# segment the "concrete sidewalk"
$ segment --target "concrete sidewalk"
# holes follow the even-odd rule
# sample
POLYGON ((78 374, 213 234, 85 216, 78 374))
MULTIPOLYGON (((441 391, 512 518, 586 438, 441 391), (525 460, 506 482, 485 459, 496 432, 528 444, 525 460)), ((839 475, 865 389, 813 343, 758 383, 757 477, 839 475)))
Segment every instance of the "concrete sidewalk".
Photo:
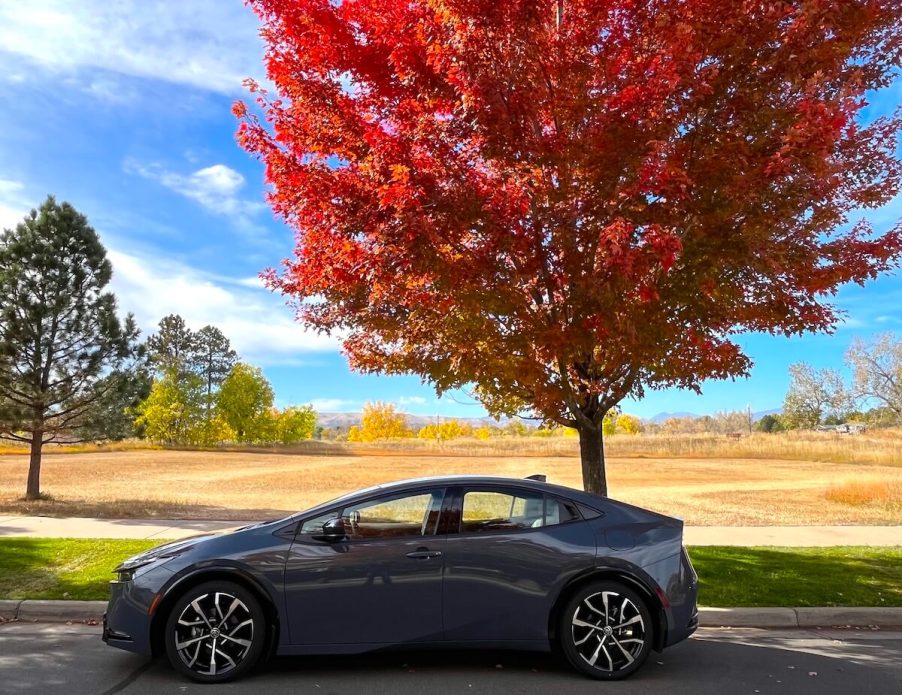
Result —
MULTIPOLYGON (((0 536, 143 539, 177 539, 199 534, 237 528, 255 522, 190 520, 66 518, 14 516, 0 517, 0 536)), ((821 547, 842 545, 873 546, 889 546, 902 545, 902 526, 797 526, 775 527, 710 527, 686 526, 685 541, 687 545, 703 545, 753 546, 764 545, 801 547, 821 547)))
POLYGON ((227 530, 241 527, 256 522, 244 521, 174 520, 148 519, 124 519, 66 518, 19 516, 0 517, 0 537, 7 536, 62 538, 170 539, 179 539, 205 533, 227 530))

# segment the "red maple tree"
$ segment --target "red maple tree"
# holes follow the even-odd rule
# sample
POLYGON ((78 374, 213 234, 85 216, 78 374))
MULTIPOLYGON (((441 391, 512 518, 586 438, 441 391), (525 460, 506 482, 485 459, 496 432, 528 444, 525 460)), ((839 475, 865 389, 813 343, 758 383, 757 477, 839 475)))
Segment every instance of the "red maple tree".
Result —
POLYGON ((861 282, 897 265, 902 249, 902 224, 881 231, 851 219, 859 209, 881 206, 899 191, 901 168, 896 153, 900 114, 862 122, 867 92, 891 85, 902 54, 902 4, 895 0, 800 0, 792 2, 694 0, 248 0, 264 23, 268 71, 277 95, 251 85, 265 118, 238 102, 239 142, 266 163, 271 205, 297 232, 296 256, 268 275, 269 286, 293 298, 300 321, 323 331, 340 331, 353 369, 420 375, 441 391, 469 384, 492 414, 531 411, 579 431, 585 489, 606 495, 602 430, 603 414, 627 396, 641 398, 646 388, 678 387, 697 390, 704 379, 744 376, 751 362, 730 336, 751 330, 783 335, 834 329, 839 315, 830 298, 841 283, 861 282))

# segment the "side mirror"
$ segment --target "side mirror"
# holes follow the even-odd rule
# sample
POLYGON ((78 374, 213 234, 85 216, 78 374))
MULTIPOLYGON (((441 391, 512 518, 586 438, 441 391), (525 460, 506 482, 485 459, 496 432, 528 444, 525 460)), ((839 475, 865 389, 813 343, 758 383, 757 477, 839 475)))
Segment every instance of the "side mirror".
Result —
POLYGON ((323 525, 322 533, 313 537, 317 539, 332 543, 340 542, 346 538, 347 534, 344 521, 341 517, 337 517, 326 522, 323 525))

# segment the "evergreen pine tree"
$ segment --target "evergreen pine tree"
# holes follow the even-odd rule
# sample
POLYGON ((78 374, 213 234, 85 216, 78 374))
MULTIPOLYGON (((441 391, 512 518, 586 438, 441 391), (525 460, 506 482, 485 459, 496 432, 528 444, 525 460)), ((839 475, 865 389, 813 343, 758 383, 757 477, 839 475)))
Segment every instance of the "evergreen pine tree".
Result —
POLYGON ((5 229, 0 237, 0 437, 30 443, 30 461, 25 499, 40 499, 41 450, 45 443, 75 440, 99 401, 112 397, 122 380, 105 378, 112 372, 126 368, 136 353, 137 328, 131 314, 123 322, 117 317, 115 295, 105 290, 113 272, 104 247, 84 216, 67 203, 58 204, 52 196, 13 229, 5 229))

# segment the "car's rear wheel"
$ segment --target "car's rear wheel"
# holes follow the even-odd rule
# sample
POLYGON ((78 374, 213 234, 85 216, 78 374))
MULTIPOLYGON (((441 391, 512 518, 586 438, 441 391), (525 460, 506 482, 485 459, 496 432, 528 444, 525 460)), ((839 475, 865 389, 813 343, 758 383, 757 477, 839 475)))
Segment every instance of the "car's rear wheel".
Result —
POLYGON ((184 593, 173 605, 167 620, 165 638, 166 653, 173 668, 195 681, 207 683, 219 683, 235 679, 246 673, 261 657, 266 639, 266 617, 256 597, 241 585, 225 581, 212 581, 197 586, 184 593))
POLYGON ((611 581, 597 581, 581 587, 570 599, 562 613, 558 633, 561 651, 572 666, 586 675, 599 680, 618 680, 628 677, 641 667, 648 656, 653 638, 651 617, 645 604, 637 592, 622 584, 611 581))

